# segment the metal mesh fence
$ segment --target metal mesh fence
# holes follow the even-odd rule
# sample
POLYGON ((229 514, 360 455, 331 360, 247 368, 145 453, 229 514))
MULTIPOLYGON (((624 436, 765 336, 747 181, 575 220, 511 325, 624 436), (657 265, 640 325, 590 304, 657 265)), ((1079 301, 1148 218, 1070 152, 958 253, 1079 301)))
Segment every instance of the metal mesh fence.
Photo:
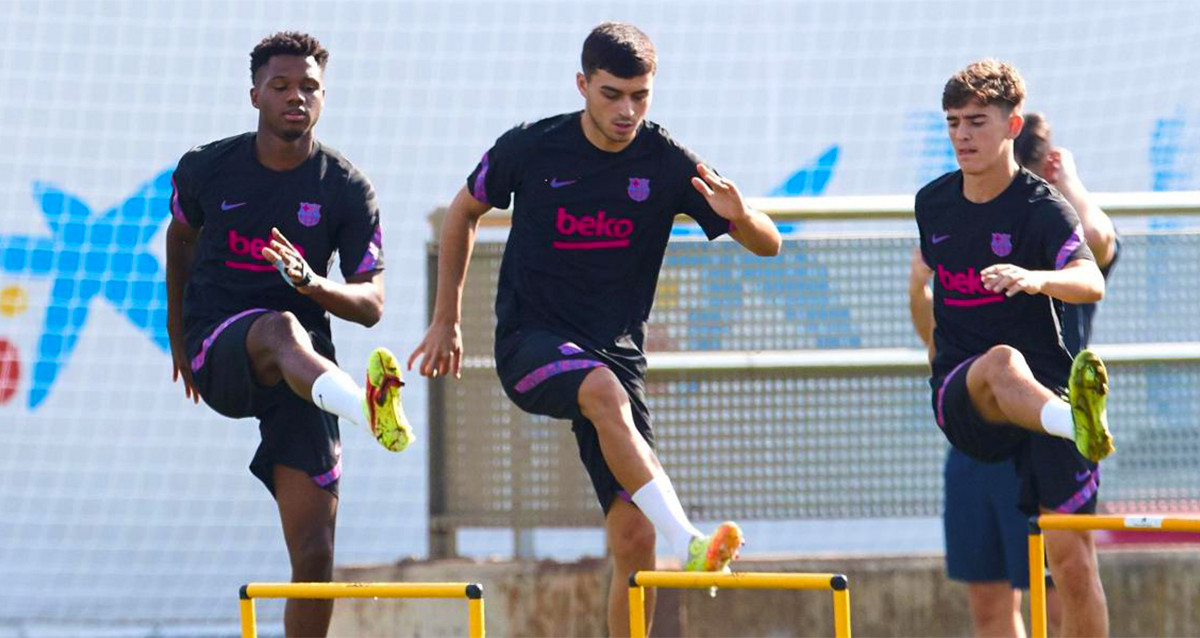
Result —
MULTIPOLYGON (((817 366, 763 370, 650 368, 647 386, 661 457, 692 517, 703 519, 780 519, 932 516, 940 513, 945 442, 932 419, 927 367, 918 364, 859 370, 817 366)), ((651 322, 649 351, 684 353, 699 360, 712 351, 899 348, 919 345, 908 324, 906 282, 911 237, 789 239, 779 259, 759 259, 731 242, 673 242, 668 251, 651 322)), ((462 379, 442 384, 434 394, 443 415, 430 451, 442 459, 432 480, 432 527, 481 526, 531 527, 597 525, 602 520, 567 423, 524 414, 510 403, 498 384, 490 358, 496 273, 503 245, 484 242, 477 247, 464 296, 464 334, 470 358, 462 379)), ((1110 416, 1120 451, 1104 465, 1103 501, 1128 508, 1179 509, 1200 502, 1200 422, 1200 363, 1137 361, 1112 363, 1110 416)), ((1127 235, 1097 327, 1097 342, 1200 341, 1199 294, 1190 284, 1200 276, 1200 234, 1127 235)))
MULTIPOLYGON (((909 322, 906 287, 910 252, 916 239, 908 237, 852 238, 792 238, 777 258, 759 258, 733 242, 674 241, 668 249, 650 322, 647 351, 654 352, 920 347, 909 322)), ((1131 234, 1123 238, 1121 252, 1097 320, 1094 338, 1096 343, 1200 342, 1200 285, 1200 233, 1131 234)), ((463 332, 469 355, 491 357, 495 319, 493 308, 503 243, 478 243, 463 296, 463 332)))
MULTIPOLYGON (((945 442, 932 419, 926 372, 917 368, 874 374, 843 374, 809 370, 650 372, 647 385, 661 456, 691 516, 701 519, 773 519, 931 516, 940 513, 945 442)), ((435 516, 444 525, 537 527, 599 524, 601 518, 567 423, 524 414, 505 397, 491 369, 474 368, 451 386, 441 449, 448 455, 447 473, 439 479, 447 507, 435 516)), ((1104 464, 1103 500, 1125 509, 1188 509, 1200 500, 1200 473, 1194 460, 1200 457, 1200 364, 1112 364, 1111 420, 1120 451, 1104 464)))

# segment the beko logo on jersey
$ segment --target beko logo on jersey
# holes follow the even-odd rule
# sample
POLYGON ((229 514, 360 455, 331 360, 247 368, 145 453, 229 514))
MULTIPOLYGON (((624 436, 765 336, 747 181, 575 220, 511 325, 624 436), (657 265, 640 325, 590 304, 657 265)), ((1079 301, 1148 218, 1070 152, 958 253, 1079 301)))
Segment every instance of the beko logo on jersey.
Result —
POLYGON ((976 306, 1000 302, 1004 300, 1005 296, 988 290, 983 286, 981 277, 973 267, 968 269, 966 273, 955 273, 946 269, 940 263, 937 268, 938 280, 944 290, 956 292, 974 297, 963 299, 943 297, 946 306, 976 306))
POLYGON ((558 207, 556 219, 556 229, 562 236, 589 238, 589 241, 557 241, 553 243, 555 248, 564 249, 593 249, 626 247, 630 245, 630 238, 634 230, 634 223, 631 219, 608 216, 605 210, 598 211, 594 216, 584 215, 576 216, 568 213, 564 207, 558 207))
MULTIPOLYGON (((228 260, 224 263, 228 268, 261 272, 275 272, 275 267, 266 261, 261 251, 270 243, 268 239, 243 237, 234 230, 230 229, 228 236, 228 249, 232 254, 242 256, 248 256, 255 260, 263 263, 244 262, 228 260)), ((299 244, 292 242, 294 246, 301 256, 305 256, 305 249, 299 244)))

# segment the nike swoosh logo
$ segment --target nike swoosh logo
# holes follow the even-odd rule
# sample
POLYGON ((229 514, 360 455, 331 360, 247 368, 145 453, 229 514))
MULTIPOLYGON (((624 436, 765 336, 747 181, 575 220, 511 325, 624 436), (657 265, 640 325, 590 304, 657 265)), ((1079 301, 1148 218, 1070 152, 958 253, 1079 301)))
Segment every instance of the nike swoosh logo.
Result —
POLYGON ((550 188, 559 188, 573 184, 577 182, 577 179, 567 180, 559 180, 558 178, 554 178, 549 182, 550 188))
POLYGON ((1086 471, 1079 473, 1075 473, 1075 478, 1077 482, 1082 482, 1086 480, 1091 476, 1092 472, 1090 471, 1086 471))
POLYGON ((940 243, 950 238, 949 234, 943 235, 931 235, 931 243, 936 244, 940 243))
POLYGON ((226 211, 238 208, 245 205, 248 202, 243 202, 231 204, 227 204, 223 199, 221 206, 222 211, 226 211))

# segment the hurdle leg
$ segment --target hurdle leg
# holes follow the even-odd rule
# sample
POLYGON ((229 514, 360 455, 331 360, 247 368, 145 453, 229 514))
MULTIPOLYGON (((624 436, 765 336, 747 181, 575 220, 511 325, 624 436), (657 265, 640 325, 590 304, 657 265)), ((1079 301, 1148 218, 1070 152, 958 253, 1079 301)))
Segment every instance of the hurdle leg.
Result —
POLYGON ((485 634, 484 617, 484 600, 481 598, 468 600, 469 624, 469 634, 470 638, 484 638, 485 634))
POLYGON ((240 608, 241 630, 243 638, 257 638, 255 604, 253 598, 242 598, 240 601, 240 608))
POLYGON ((835 590, 833 593, 835 634, 836 638, 851 638, 851 623, 849 589, 843 590, 835 590))
POLYGON ((1032 516, 1029 521, 1028 551, 1029 557, 1031 632, 1031 638, 1047 638, 1048 632, 1046 605, 1045 561, 1044 537, 1036 516, 1032 516))
POLYGON ((644 588, 635 584, 634 580, 636 573, 630 577, 629 598, 630 634, 631 638, 646 638, 645 605, 645 592, 644 588))

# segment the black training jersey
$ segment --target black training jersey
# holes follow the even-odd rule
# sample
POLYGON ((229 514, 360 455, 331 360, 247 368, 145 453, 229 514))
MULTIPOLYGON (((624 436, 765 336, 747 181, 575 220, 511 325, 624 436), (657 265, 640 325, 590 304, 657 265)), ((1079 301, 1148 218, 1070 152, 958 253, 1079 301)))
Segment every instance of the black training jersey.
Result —
POLYGON ((183 319, 188 328, 201 322, 221 320, 254 307, 293 312, 306 328, 330 335, 328 315, 320 305, 293 289, 261 254, 275 226, 301 252, 315 273, 326 277, 335 252, 339 253, 343 276, 383 269, 379 214, 373 190, 368 180, 350 162, 332 149, 317 143, 311 156, 295 169, 275 172, 261 165, 255 156, 255 133, 247 133, 200 146, 183 155, 174 172, 171 207, 174 218, 200 230, 191 277, 185 293, 183 319))
POLYGON ((469 176, 466 185, 476 199, 499 209, 513 204, 512 224, 501 266, 496 305, 498 339, 519 329, 545 329, 587 346, 632 358, 636 369, 641 370, 645 328, 674 217, 682 212, 696 220, 711 240, 730 230, 728 221, 717 214, 691 184, 699 159, 654 123, 646 122, 630 145, 616 154, 599 150, 586 139, 581 126, 581 113, 576 112, 513 128, 498 139, 469 176))
POLYGON ((1063 302, 1041 295, 992 293, 983 287, 979 272, 991 265, 1005 263, 1031 270, 1058 270, 1075 259, 1093 259, 1082 234, 1077 215, 1068 202, 1040 178, 1022 169, 1003 193, 983 205, 970 202, 962 195, 963 177, 959 170, 932 181, 917 193, 915 207, 923 258, 934 274, 935 357, 932 364, 934 380, 943 377, 965 361, 997 345, 1008 345, 1023 353, 1037 379, 1047 386, 1065 387, 1072 359, 1062 340, 1063 302))

